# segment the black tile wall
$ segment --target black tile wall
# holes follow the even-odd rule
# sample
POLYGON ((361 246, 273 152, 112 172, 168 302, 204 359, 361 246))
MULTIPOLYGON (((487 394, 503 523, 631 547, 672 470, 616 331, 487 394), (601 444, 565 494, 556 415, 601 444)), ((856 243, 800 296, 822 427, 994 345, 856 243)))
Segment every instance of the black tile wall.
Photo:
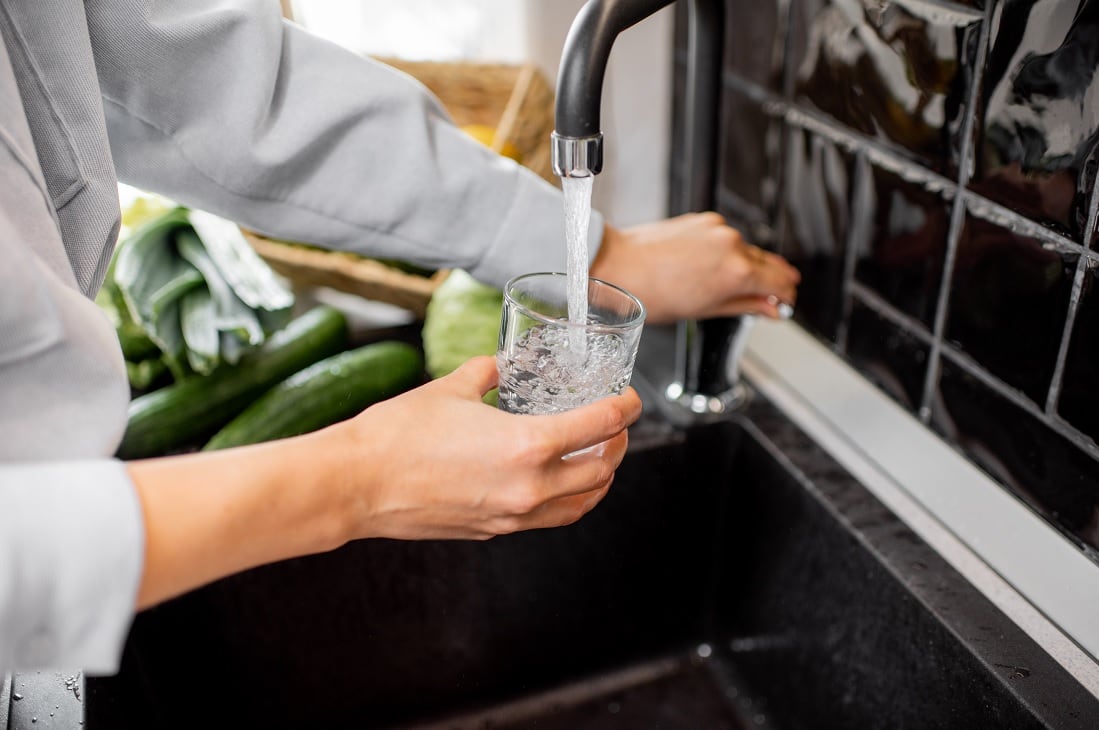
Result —
POLYGON ((979 23, 974 12, 927 12, 928 3, 914 4, 911 10, 901 3, 827 0, 806 0, 793 3, 792 29, 796 40, 790 45, 789 58, 795 78, 794 99, 832 116, 838 123, 904 151, 932 169, 953 174, 959 163, 967 84, 975 69, 979 23))
POLYGON ((739 206, 750 219, 753 210, 772 211, 777 201, 778 176, 781 168, 775 163, 781 152, 782 122, 764 113, 759 103, 741 91, 729 89, 722 98, 720 167, 718 171, 719 184, 726 198, 735 196, 732 206, 739 206))
MULTIPOLYGON (((1095 247, 1099 149, 1099 0, 728 0, 718 199, 721 212, 762 244, 778 250, 802 270, 796 320, 1099 563, 1099 252, 1095 247)), ((678 33, 676 119, 685 114, 682 91, 686 36, 678 33)), ((682 124, 675 121, 673 146, 682 151, 682 124)))
POLYGON ((1095 386, 1095 375, 1099 370, 1099 337, 1094 336, 1099 330, 1099 283, 1096 270, 1089 267, 1083 278, 1080 298, 1073 326, 1071 343, 1067 353, 1057 408, 1059 415, 1094 441, 1099 443, 1099 393, 1095 386))
POLYGON ((849 210, 855 161, 848 151, 828 140, 791 126, 787 131, 785 153, 784 192, 779 222, 782 238, 777 249, 802 272, 803 282, 799 289, 798 318, 806 325, 832 340, 836 340, 842 319, 844 266, 849 220, 849 210))
POLYGON ((1099 90, 1095 72, 1099 62, 1099 3, 1093 1, 1027 0, 1000 3, 992 20, 989 52, 979 105, 980 133, 972 188, 984 196, 1019 213, 1079 239, 1084 233, 1088 208, 1088 194, 1094 182, 1099 124, 1095 101, 1099 90))
POLYGON ((783 55, 782 32, 786 17, 780 10, 779 3, 761 3, 754 0, 728 0, 726 12, 726 33, 724 47, 725 54, 724 67, 736 69, 741 77, 777 92, 781 90, 782 84, 783 55))
POLYGON ((966 217, 958 242, 950 290, 950 306, 944 335, 948 341, 985 366, 1007 384, 1022 391, 1039 406, 1044 406, 1057 360, 1079 254, 1048 249, 1041 242, 970 215, 966 217))
POLYGON ((930 346, 916 336, 911 329, 882 315, 880 310, 857 301, 853 303, 848 322, 847 353, 851 361, 873 382, 902 406, 913 411, 918 407, 922 396, 926 366, 930 356, 930 346))
POLYGON ((868 232, 865 243, 860 242, 855 271, 856 280, 884 297, 900 310, 919 321, 930 331, 934 325, 934 319, 946 258, 946 245, 952 202, 941 193, 929 190, 923 185, 908 181, 895 172, 872 166, 869 174, 871 179, 865 204, 858 206, 853 214, 867 220, 862 229, 868 232))
POLYGON ((977 465, 1011 488, 1012 492, 1057 526, 1084 544, 1092 546, 1099 545, 1099 522, 1095 509, 1099 479, 1099 461, 1073 445, 1049 428, 1042 417, 1008 399, 973 374, 970 368, 957 365, 949 358, 944 358, 938 386, 937 408, 930 424, 935 430, 961 447, 977 465))

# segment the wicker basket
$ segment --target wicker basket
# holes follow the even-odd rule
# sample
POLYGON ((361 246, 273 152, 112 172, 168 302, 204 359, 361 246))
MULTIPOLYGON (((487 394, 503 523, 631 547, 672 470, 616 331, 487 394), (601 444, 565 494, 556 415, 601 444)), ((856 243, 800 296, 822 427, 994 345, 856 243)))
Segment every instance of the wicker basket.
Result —
MULTIPOLYGON (((500 153, 509 143, 517 149, 523 164, 551 183, 560 185, 550 166, 550 137, 553 127, 553 90, 541 72, 534 66, 478 63, 416 62, 392 59, 380 60, 416 78, 438 97, 458 125, 480 124, 493 127, 496 131, 491 147, 500 153)), ((429 277, 411 274, 361 256, 271 240, 246 230, 245 235, 261 257, 295 286, 323 286, 400 306, 422 317, 432 293, 449 272, 441 271, 429 277)))

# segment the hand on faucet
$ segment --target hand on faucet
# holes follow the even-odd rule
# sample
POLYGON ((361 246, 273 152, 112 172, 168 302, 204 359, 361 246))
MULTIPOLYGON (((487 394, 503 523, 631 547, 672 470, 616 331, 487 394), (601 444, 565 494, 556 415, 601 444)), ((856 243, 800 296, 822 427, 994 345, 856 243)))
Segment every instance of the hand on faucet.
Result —
POLYGON ((775 318, 787 316, 796 299, 800 273, 782 257, 749 244, 737 230, 727 225, 720 214, 709 212, 687 214, 651 223, 620 229, 607 225, 601 246, 590 268, 591 275, 619 285, 634 293, 646 305, 648 322, 659 324, 684 320, 754 314, 775 318))

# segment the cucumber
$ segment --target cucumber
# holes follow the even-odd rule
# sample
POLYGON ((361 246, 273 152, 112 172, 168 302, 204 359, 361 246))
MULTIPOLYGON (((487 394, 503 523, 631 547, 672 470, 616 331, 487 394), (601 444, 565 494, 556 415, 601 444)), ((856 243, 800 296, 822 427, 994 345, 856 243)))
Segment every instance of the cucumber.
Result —
POLYGON ((193 375, 160 389, 139 396, 130 402, 127 428, 115 456, 122 459, 143 458, 181 451, 201 444, 244 409, 261 394, 294 373, 347 348, 348 327, 345 315, 334 307, 320 305, 295 318, 255 350, 249 352, 235 365, 224 364, 208 375, 193 375))
POLYGON ((418 349, 399 341, 384 341, 370 344, 329 357, 305 368, 268 390, 212 437, 203 449, 208 451, 284 438, 314 431, 353 416, 372 404, 398 394, 423 381, 423 359, 418 349))

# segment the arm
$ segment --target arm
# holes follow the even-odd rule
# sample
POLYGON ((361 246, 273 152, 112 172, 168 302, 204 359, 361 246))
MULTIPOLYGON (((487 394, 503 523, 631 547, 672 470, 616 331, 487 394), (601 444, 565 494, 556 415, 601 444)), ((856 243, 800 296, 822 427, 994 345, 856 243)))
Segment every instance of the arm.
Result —
POLYGON ((751 313, 777 318, 779 303, 794 304, 800 275, 784 258, 751 245, 716 212, 686 215, 620 230, 607 225, 601 247, 591 266, 591 275, 612 281, 631 291, 646 304, 649 323, 669 323, 680 319, 730 316, 751 313))
POLYGON ((255 446, 132 462, 128 466, 142 503, 147 535, 144 573, 138 598, 138 607, 145 607, 234 572, 286 558, 333 549, 352 539, 379 537, 402 539, 485 539, 500 534, 572 523, 595 506, 606 493, 627 446, 626 427, 639 417, 640 401, 632 390, 573 411, 551 416, 516 416, 484 405, 480 398, 497 384, 495 364, 491 357, 474 358, 448 376, 370 408, 354 418, 310 434, 255 446), (563 461, 563 455, 602 442, 605 448, 563 461))
MULTIPOLYGON (((86 5, 112 149, 120 179, 192 206, 218 213, 269 235, 436 267, 459 267, 496 286, 520 271, 563 270, 565 255, 561 193, 525 168, 489 152, 454 126, 436 100, 416 81, 390 68, 358 56, 282 20, 277 4, 268 0, 192 0, 186 3, 136 0, 103 0, 86 5)), ((591 248, 593 256, 602 232, 601 220, 594 216, 591 248)))

